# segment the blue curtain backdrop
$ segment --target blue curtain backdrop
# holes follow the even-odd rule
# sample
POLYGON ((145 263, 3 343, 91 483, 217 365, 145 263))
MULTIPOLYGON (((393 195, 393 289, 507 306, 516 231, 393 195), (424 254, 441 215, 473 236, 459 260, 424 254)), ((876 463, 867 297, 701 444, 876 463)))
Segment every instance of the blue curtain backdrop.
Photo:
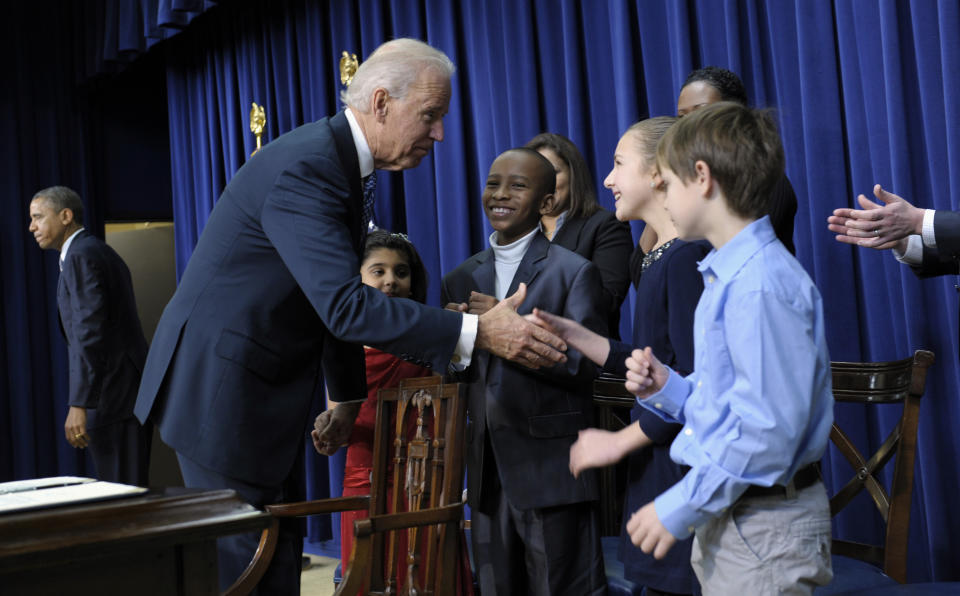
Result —
MULTIPOLYGON (((953 430, 960 422, 956 278, 920 281, 888 255, 836 244, 824 223, 828 214, 878 182, 926 208, 958 209, 951 192, 960 177, 957 81, 952 76, 960 61, 960 3, 956 0, 906 2, 866 0, 803 1, 547 0, 244 1, 236 0, 202 13, 180 34, 157 47, 165 64, 178 270, 182 270, 221 189, 255 147, 247 124, 251 100, 266 105, 266 140, 338 110, 338 61, 344 49, 363 58, 382 42, 398 36, 418 37, 445 51, 458 66, 444 141, 415 171, 380 175, 376 219, 381 226, 407 231, 425 258, 433 283, 429 299, 436 305, 440 276, 483 247, 489 231, 477 198, 489 163, 500 152, 546 130, 567 135, 577 143, 595 172, 601 204, 612 207, 612 197, 600 186, 620 133, 639 118, 674 113, 679 88, 689 70, 712 63, 740 73, 754 105, 774 107, 781 127, 789 174, 800 201, 795 234, 797 255, 823 293, 833 360, 893 360, 925 347, 937 353, 922 407, 910 543, 910 581, 960 580, 956 559, 960 513, 950 502, 960 482, 960 436, 953 430)), ((147 37, 164 19, 148 17, 167 3, 142 0, 135 17, 107 19, 97 57, 86 61, 86 73, 107 71, 122 56, 130 57, 152 45, 147 37), (131 40, 120 53, 113 51, 119 38, 131 40)), ((4 318, 28 312, 52 338, 53 315, 30 311, 18 293, 23 275, 35 293, 56 283, 54 271, 36 272, 18 244, 11 258, 20 267, 8 270, 4 243, 4 318)), ((878 446, 899 415, 898 410, 842 407, 837 416, 862 446, 878 446)), ((835 534, 845 538, 880 540, 879 518, 864 505, 835 524, 835 534)), ((24 408, 25 376, 11 366, 4 379, 10 409, 24 408)), ((327 462, 308 454, 313 494, 326 494, 327 462)), ((847 464, 832 452, 824 459, 828 483, 846 481, 847 464)), ((5 337, 6 361, 16 364, 17 335, 5 337)), ((209 4, 189 2, 180 29, 209 4)), ((17 450, 35 449, 27 436, 6 442, 17 450)), ((43 420, 51 405, 33 404, 32 420, 43 420)), ((634 306, 631 298, 622 321, 626 333, 634 306)), ((36 360, 52 346, 30 345, 36 360)), ((8 467, 17 476, 30 475, 30 466, 8 467)), ((314 524, 311 536, 320 537, 327 529, 314 524)), ((106 1, 105 15, 122 4, 106 1)))

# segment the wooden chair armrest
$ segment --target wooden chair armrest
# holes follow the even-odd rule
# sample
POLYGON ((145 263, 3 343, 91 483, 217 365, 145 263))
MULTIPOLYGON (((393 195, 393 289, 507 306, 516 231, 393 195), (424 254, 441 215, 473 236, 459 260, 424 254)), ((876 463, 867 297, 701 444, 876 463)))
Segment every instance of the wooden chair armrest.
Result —
POLYGON ((463 518, 463 503, 456 503, 439 507, 420 511, 384 514, 354 521, 355 536, 349 565, 344 569, 341 583, 336 591, 335 596, 358 593, 368 574, 365 563, 369 558, 369 554, 372 549, 372 535, 395 530, 443 523, 458 522, 463 518))
POLYGON ((250 563, 241 575, 232 585, 223 592, 221 596, 246 596, 256 587, 272 560, 278 539, 279 531, 278 519, 274 518, 270 526, 262 531, 260 540, 257 548, 250 563))
POLYGON ((355 521, 355 535, 358 539, 367 537, 372 534, 401 529, 453 522, 459 522, 463 515, 463 503, 455 503, 435 508, 410 512, 401 512, 379 515, 355 521))
POLYGON ((344 497, 289 503, 267 505, 266 510, 275 517, 299 517, 318 514, 366 509, 368 508, 370 499, 369 495, 344 497))

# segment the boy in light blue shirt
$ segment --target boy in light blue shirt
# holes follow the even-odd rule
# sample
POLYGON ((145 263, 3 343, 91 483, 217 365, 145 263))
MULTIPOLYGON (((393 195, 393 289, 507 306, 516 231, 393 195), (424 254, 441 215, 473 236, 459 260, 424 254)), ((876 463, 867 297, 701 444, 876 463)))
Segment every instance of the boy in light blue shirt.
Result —
POLYGON ((665 205, 684 241, 705 238, 715 247, 699 264, 705 287, 695 313, 695 372, 684 378, 660 363, 649 349, 635 351, 628 361, 627 388, 638 396, 638 402, 665 418, 685 425, 671 446, 671 458, 691 468, 682 480, 635 513, 626 526, 633 542, 647 552, 662 557, 676 541, 695 533, 692 562, 705 594, 808 594, 831 579, 829 502, 817 468, 828 440, 833 417, 833 399, 821 296, 802 267, 777 239, 766 213, 769 194, 784 168, 783 148, 770 114, 722 101, 685 116, 661 139, 656 157, 667 195, 665 205))

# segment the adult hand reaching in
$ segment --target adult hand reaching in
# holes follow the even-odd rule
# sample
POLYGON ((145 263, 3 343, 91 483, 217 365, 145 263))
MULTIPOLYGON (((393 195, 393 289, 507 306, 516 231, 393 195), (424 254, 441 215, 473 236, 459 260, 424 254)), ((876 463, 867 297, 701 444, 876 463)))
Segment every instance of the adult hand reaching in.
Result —
POLYGON ((874 188, 874 194, 879 202, 872 201, 862 194, 858 196, 858 202, 863 209, 842 208, 834 210, 833 216, 828 217, 828 229, 837 234, 836 240, 846 243, 879 250, 891 248, 905 249, 907 236, 922 233, 924 210, 914 206, 899 196, 885 190, 877 183, 874 188))
POLYGON ((487 312, 479 316, 475 348, 486 350, 490 353, 533 369, 552 365, 567 361, 564 352, 567 344, 555 335, 526 320, 515 311, 522 303, 526 295, 526 284, 521 283, 515 294, 499 302, 487 312))

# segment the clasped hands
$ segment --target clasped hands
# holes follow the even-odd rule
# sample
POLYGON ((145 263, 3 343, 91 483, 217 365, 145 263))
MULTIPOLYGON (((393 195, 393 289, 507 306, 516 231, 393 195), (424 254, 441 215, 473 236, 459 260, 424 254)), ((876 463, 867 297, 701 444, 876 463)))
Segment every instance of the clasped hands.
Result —
POLYGON ((356 418, 362 404, 361 400, 340 403, 320 413, 315 420, 314 428, 311 432, 311 437, 316 451, 322 455, 331 456, 342 446, 348 442, 356 418))

